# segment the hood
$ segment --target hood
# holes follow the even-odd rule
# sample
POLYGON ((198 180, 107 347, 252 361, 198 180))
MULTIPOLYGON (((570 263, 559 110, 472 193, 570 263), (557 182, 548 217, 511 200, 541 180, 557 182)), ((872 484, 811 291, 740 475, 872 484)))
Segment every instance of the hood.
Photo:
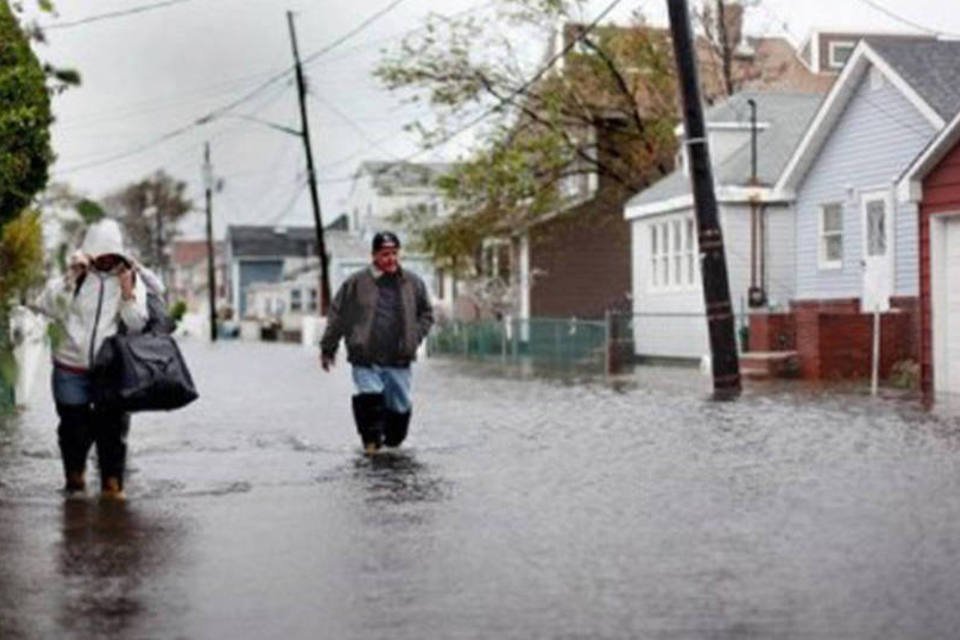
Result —
POLYGON ((94 259, 102 255, 116 254, 128 259, 130 258, 124 248, 123 239, 119 224, 114 219, 104 219, 95 223, 88 228, 81 247, 82 252, 94 259))

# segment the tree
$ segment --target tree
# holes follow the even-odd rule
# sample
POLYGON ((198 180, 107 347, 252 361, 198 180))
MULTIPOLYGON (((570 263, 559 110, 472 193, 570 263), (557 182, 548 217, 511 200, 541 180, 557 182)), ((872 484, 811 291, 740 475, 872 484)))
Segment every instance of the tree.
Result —
POLYGON ((413 123, 427 147, 450 136, 452 126, 471 114, 492 113, 478 148, 449 175, 441 179, 441 187, 455 207, 454 214, 441 222, 417 216, 407 221, 417 228, 421 246, 444 263, 473 254, 482 238, 532 221, 557 207, 570 185, 591 174, 625 193, 635 192, 671 169, 675 150, 676 94, 670 47, 665 33, 646 24, 638 14, 629 28, 581 24, 582 0, 498 0, 498 20, 483 23, 472 17, 456 19, 430 17, 423 34, 406 39, 398 51, 386 56, 375 72, 388 89, 411 92, 413 101, 428 102, 435 112, 432 121, 413 123), (561 43, 551 51, 551 65, 533 77, 518 61, 515 30, 533 32, 542 24, 563 24, 561 43))
POLYGON ((48 177, 48 167, 53 159, 49 130, 52 120, 50 97, 43 68, 32 51, 26 37, 7 3, 0 1, 0 225, 12 220, 26 207, 37 192, 45 187, 48 177))
POLYGON ((165 252, 179 232, 177 225, 181 218, 193 208, 192 202, 185 197, 187 186, 185 182, 177 180, 161 170, 150 176, 117 191, 105 198, 104 207, 108 214, 118 219, 124 229, 126 240, 142 260, 164 271, 166 267, 165 252))

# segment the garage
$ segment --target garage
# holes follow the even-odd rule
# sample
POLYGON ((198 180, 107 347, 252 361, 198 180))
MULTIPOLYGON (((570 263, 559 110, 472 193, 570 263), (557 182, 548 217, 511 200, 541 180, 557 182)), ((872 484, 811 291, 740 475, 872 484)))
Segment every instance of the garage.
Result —
POLYGON ((939 347, 934 355, 935 370, 934 383, 935 391, 960 394, 960 216, 950 216, 938 225, 941 229, 943 254, 940 260, 940 276, 937 280, 934 295, 934 337, 935 347, 939 347), (943 304, 937 304, 938 300, 943 304))
POLYGON ((913 211, 919 217, 919 233, 920 387, 930 401, 940 394, 960 395, 960 114, 956 115, 940 132, 907 170, 897 185, 898 207, 904 223, 910 224, 913 211))

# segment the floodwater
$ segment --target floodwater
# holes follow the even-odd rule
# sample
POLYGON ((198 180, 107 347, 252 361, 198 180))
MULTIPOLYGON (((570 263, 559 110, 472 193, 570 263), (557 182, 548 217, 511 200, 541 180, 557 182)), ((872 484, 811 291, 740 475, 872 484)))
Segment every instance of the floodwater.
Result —
POLYGON ((213 347, 189 342, 184 346, 203 398, 184 411, 134 417, 126 504, 62 500, 54 414, 45 389, 36 407, 0 428, 0 638, 547 638, 561 640, 623 638, 956 638, 960 622, 960 419, 927 413, 907 402, 787 386, 754 387, 737 403, 709 403, 698 371, 651 367, 616 383, 504 376, 493 369, 433 359, 416 367, 414 423, 407 447, 369 460, 361 455, 349 411, 350 380, 344 365, 325 376, 310 352, 288 345, 225 343, 213 347))

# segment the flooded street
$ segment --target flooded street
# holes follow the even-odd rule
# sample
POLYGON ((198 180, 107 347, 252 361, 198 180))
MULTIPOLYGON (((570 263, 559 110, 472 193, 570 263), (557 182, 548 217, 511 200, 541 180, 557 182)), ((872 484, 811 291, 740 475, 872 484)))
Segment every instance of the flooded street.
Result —
POLYGON ((960 622, 960 419, 929 415, 902 401, 756 387, 734 404, 709 403, 697 371, 648 368, 617 384, 497 376, 490 370, 445 360, 424 361, 416 369, 414 422, 406 448, 369 459, 362 457, 349 408, 350 373, 342 361, 331 376, 321 373, 313 353, 286 344, 184 344, 202 399, 180 413, 138 415, 133 422, 127 504, 62 500, 54 411, 47 398, 0 430, 0 638, 853 638, 954 638, 960 622))

